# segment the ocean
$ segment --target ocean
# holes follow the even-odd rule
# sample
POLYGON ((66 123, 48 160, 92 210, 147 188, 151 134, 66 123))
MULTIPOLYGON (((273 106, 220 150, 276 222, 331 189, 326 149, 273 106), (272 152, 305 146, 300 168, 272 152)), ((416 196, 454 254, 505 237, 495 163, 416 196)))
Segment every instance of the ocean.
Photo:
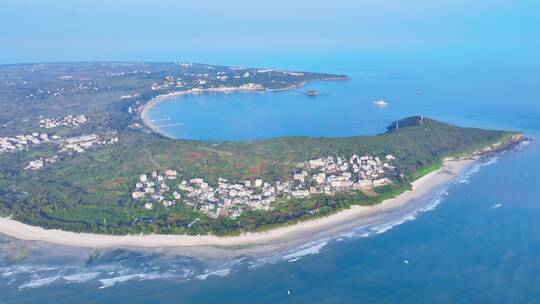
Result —
MULTIPOLYGON (((419 208, 391 217, 383 224, 355 229, 332 237, 308 240, 297 248, 271 254, 217 259, 183 257, 163 250, 152 251, 116 250, 94 251, 0 238, 0 303, 122 303, 270 303, 537 303, 540 299, 540 161, 540 145, 535 140, 489 158, 470 168, 457 179, 423 198, 419 208)), ((427 54, 348 55, 336 58, 325 55, 305 62, 284 58, 260 59, 258 66, 348 74, 352 80, 313 83, 292 92, 244 93, 184 96, 160 104, 151 114, 157 125, 174 125, 162 129, 177 138, 216 140, 264 139, 279 136, 346 136, 381 133, 394 120, 411 115, 421 115, 464 126, 525 131, 527 137, 536 138, 540 135, 540 62, 525 61, 517 56, 498 57, 486 55, 445 53, 441 58, 427 54), (318 89, 322 95, 313 98, 304 96, 299 91, 318 89), (389 103, 387 108, 378 108, 371 104, 380 98, 389 103)))

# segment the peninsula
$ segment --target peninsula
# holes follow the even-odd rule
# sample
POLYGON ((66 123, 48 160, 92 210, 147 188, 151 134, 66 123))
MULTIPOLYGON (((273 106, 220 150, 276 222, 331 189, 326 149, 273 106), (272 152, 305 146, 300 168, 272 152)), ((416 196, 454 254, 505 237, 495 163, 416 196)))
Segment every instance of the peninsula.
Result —
POLYGON ((70 64, 0 65, 0 102, 5 110, 0 115, 0 215, 0 232, 24 239, 37 239, 72 245, 150 246, 233 245, 254 243, 278 239, 293 232, 331 226, 355 217, 398 206, 456 175, 472 159, 512 145, 524 139, 522 133, 458 127, 421 116, 415 116, 389 123, 388 131, 380 135, 339 138, 286 137, 259 141, 204 141, 172 139, 151 124, 146 113, 162 100, 175 95, 210 92, 288 90, 310 81, 347 80, 346 75, 338 75, 266 69, 230 67, 185 63, 76 63, 70 64))

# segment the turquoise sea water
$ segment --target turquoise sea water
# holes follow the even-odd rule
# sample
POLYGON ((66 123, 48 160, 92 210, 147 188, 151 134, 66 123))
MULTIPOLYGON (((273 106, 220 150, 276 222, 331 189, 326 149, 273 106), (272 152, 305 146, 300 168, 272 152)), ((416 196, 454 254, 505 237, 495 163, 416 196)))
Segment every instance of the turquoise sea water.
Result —
MULTIPOLYGON (((83 250, 0 240, 3 255, 9 247, 27 246, 32 255, 19 263, 0 259, 0 303, 119 303, 127 300, 134 303, 428 303, 537 303, 540 298, 540 145, 534 141, 488 159, 470 169, 457 180, 425 197, 427 207, 396 218, 383 225, 361 229, 330 239, 310 240, 300 248, 272 255, 221 260, 194 259, 157 253, 118 250, 90 254, 83 250)), ((478 55, 437 58, 418 56, 373 56, 324 57, 307 63, 278 60, 274 62, 261 60, 259 65, 342 73, 351 76, 351 81, 312 83, 300 90, 318 89, 323 95, 311 99, 296 92, 185 96, 159 105, 151 115, 157 124, 183 124, 163 130, 179 138, 210 139, 253 139, 295 135, 326 136, 343 136, 380 133, 393 120, 406 116, 419 114, 465 126, 519 130, 534 138, 540 136, 540 64, 513 57, 493 58, 478 55), (385 99, 390 105, 384 109, 375 108, 372 101, 385 99)))

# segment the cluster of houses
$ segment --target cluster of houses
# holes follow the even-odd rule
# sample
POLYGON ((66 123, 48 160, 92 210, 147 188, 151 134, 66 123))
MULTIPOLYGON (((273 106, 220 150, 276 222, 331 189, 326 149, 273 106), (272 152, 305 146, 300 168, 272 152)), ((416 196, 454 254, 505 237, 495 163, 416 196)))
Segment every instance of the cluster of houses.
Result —
MULTIPOLYGON (((86 149, 100 145, 108 145, 113 144, 118 142, 118 137, 111 137, 107 139, 103 139, 98 136, 99 135, 92 134, 74 137, 64 138, 58 138, 53 142, 59 146, 58 153, 66 153, 70 154, 75 153, 83 153, 86 149)), ((24 170, 39 170, 47 165, 54 164, 58 159, 58 155, 54 155, 51 157, 40 157, 37 159, 30 161, 24 170)))
POLYGON ((163 82, 161 83, 152 83, 151 88, 151 90, 156 91, 172 88, 181 88, 185 86, 186 84, 182 79, 177 77, 167 76, 163 82))
POLYGON ((359 190, 382 186, 390 183, 390 176, 395 173, 395 167, 390 164, 396 158, 392 155, 388 154, 383 159, 367 155, 361 156, 354 154, 348 158, 330 156, 325 158, 318 158, 301 163, 297 165, 297 171, 293 175, 293 180, 300 184, 300 192, 295 196, 307 196, 313 194, 323 194, 332 195, 338 192, 354 190, 359 190), (308 184, 312 185, 308 189, 304 186, 308 184))
MULTIPOLYGON (((94 146, 103 145, 108 145, 113 144, 118 142, 118 137, 112 137, 105 139, 100 138, 97 134, 91 134, 74 137, 65 138, 61 138, 58 136, 52 136, 56 139, 51 142, 59 146, 58 153, 66 153, 70 154, 75 153, 82 153, 87 149, 94 146)), ((58 155, 54 155, 51 157, 40 157, 34 160, 31 160, 28 164, 23 170, 37 170, 43 168, 44 166, 52 164, 58 161, 58 155)))
POLYGON ((25 170, 38 170, 42 168, 46 165, 52 164, 56 162, 58 160, 58 156, 54 154, 54 156, 46 158, 45 157, 41 157, 35 160, 30 161, 28 165, 23 169, 25 170))
MULTIPOLYGON (((93 146, 98 145, 104 145, 118 143, 118 137, 112 137, 105 139, 101 139, 97 134, 84 135, 75 137, 63 138, 58 135, 52 135, 45 133, 34 132, 30 134, 20 135, 9 137, 0 137, 0 153, 9 152, 28 151, 31 147, 46 143, 58 145, 58 152, 76 153, 80 153, 93 146)), ((40 120, 40 128, 52 128, 58 126, 77 126, 87 122, 86 116, 84 115, 70 115, 59 118, 49 118, 40 120)), ((57 155, 50 157, 41 157, 30 161, 24 170, 37 170, 42 168, 47 165, 55 163, 58 159, 57 155)))
MULTIPOLYGON (((110 90, 111 86, 100 83, 92 81, 83 81, 81 82, 73 83, 68 86, 64 87, 59 87, 46 89, 40 88, 32 88, 30 93, 24 96, 25 99, 43 99, 51 97, 57 97, 62 95, 66 95, 75 91, 93 91, 110 90)), ((61 76, 58 78, 65 80, 72 80, 75 78, 70 75, 66 76, 61 76)), ((28 82, 23 82, 24 85, 28 84, 28 82)), ((76 81, 81 81, 80 79, 76 81)))
POLYGON ((111 137, 107 139, 101 139, 98 135, 94 134, 84 135, 80 136, 67 138, 60 141, 59 142, 61 152, 76 153, 81 153, 92 146, 113 144, 118 142, 118 137, 111 137))
POLYGON ((69 115, 64 117, 54 118, 49 118, 41 119, 39 123, 41 128, 52 128, 60 126, 69 126, 67 127, 77 126, 81 125, 87 122, 87 118, 86 115, 82 114, 80 115, 69 115))
POLYGON ((253 181, 245 181, 241 183, 230 183, 225 179, 219 178, 217 186, 211 186, 201 178, 193 178, 188 180, 179 178, 176 170, 168 169, 162 174, 154 170, 151 174, 144 174, 139 177, 139 182, 136 183, 135 189, 132 193, 132 198, 136 200, 141 200, 145 202, 145 208, 149 209, 153 209, 155 203, 160 203, 167 208, 172 206, 180 202, 204 213, 211 217, 215 218, 221 215, 228 215, 233 218, 238 217, 241 213, 243 208, 248 207, 255 209, 270 210, 271 204, 275 199, 276 192, 269 183, 264 183, 260 178, 253 181))
POLYGON ((59 139, 61 137, 57 135, 51 135, 44 133, 32 132, 34 133, 23 135, 18 135, 11 137, 0 137, 0 153, 5 152, 11 152, 24 151, 29 149, 29 147, 53 140, 59 139))
MULTIPOLYGON (((58 135, 52 135, 45 133, 32 132, 34 133, 23 135, 18 135, 11 137, 0 137, 0 153, 9 152, 28 151, 31 147, 46 143, 50 143, 58 146, 58 152, 75 153, 81 153, 92 146, 113 144, 118 142, 118 137, 114 136, 109 136, 102 138, 95 134, 91 134, 73 137, 63 138, 58 135)), ((79 115, 70 115, 59 118, 49 118, 40 120, 40 128, 51 128, 59 126, 78 126, 87 122, 86 116, 83 114, 79 115)), ((58 159, 57 155, 50 157, 40 157, 30 161, 24 170, 37 170, 42 168, 47 165, 55 163, 58 159)))
POLYGON ((132 75, 142 73, 149 74, 152 72, 146 68, 149 66, 147 64, 139 63, 135 64, 125 63, 112 63, 108 64, 103 62, 102 66, 108 68, 106 69, 113 70, 120 69, 120 71, 107 71, 103 74, 108 77, 118 77, 128 75, 132 75))
POLYGON ((34 90, 34 92, 29 94, 25 95, 25 99, 38 99, 43 98, 49 96, 54 96, 54 97, 62 95, 65 93, 65 88, 61 88, 43 89, 39 88, 34 90))
POLYGON ((395 158, 391 155, 387 155, 382 159, 378 157, 353 155, 348 158, 330 156, 311 160, 297 164, 295 171, 289 179, 284 181, 265 182, 260 178, 238 182, 230 182, 223 178, 218 178, 217 184, 212 185, 201 178, 184 179, 179 176, 177 170, 169 169, 164 172, 153 171, 149 174, 141 174, 131 195, 134 200, 144 203, 144 207, 148 209, 156 208, 158 203, 167 208, 179 203, 184 204, 213 218, 221 216, 236 218, 245 210, 271 210, 275 201, 295 198, 300 199, 315 195, 335 195, 336 193, 355 190, 366 190, 385 185, 391 183, 391 178, 395 173, 395 167, 390 164, 395 158))
POLYGON ((122 95, 121 94, 120 99, 128 99, 135 98, 140 96, 140 93, 131 93, 133 94, 122 95))
MULTIPOLYGON (((244 90, 260 90, 264 88, 261 85, 253 83, 245 83, 239 87, 225 86, 221 83, 231 79, 243 79, 252 78, 259 74, 263 74, 267 75, 269 80, 273 76, 303 76, 303 73, 275 71, 270 69, 248 69, 237 67, 230 67, 225 70, 218 71, 216 72, 214 67, 210 66, 204 66, 210 72, 199 72, 195 73, 189 72, 183 72, 178 76, 166 76, 162 82, 155 82, 151 84, 151 90, 156 91, 177 88, 181 88, 185 90, 191 90, 195 92, 202 90, 229 91, 244 90)), ((189 67, 193 64, 182 64, 182 67, 189 67)))
MULTIPOLYGON (((69 139, 61 140, 60 135, 52 135, 42 132, 34 132, 30 134, 17 135, 10 137, 0 137, 0 153, 5 152, 13 152, 29 150, 30 147, 49 142, 57 143, 61 145, 67 142, 68 144, 72 141, 78 141, 73 139, 69 139)), ((80 115, 70 115, 59 118, 51 118, 41 119, 39 123, 41 128, 51 128, 59 126, 78 126, 87 122, 87 117, 84 114, 80 115)), ((91 139, 93 140, 95 135, 91 139)))

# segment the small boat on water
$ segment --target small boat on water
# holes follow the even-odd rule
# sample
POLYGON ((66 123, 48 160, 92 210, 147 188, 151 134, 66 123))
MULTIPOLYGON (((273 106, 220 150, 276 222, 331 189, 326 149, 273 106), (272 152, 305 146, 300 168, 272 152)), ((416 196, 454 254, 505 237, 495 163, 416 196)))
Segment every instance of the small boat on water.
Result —
POLYGON ((388 103, 381 99, 382 100, 380 100, 373 102, 374 105, 380 108, 384 108, 388 106, 388 103))
POLYGON ((307 96, 313 97, 321 95, 320 94, 320 92, 316 90, 310 90, 304 93, 307 96))

